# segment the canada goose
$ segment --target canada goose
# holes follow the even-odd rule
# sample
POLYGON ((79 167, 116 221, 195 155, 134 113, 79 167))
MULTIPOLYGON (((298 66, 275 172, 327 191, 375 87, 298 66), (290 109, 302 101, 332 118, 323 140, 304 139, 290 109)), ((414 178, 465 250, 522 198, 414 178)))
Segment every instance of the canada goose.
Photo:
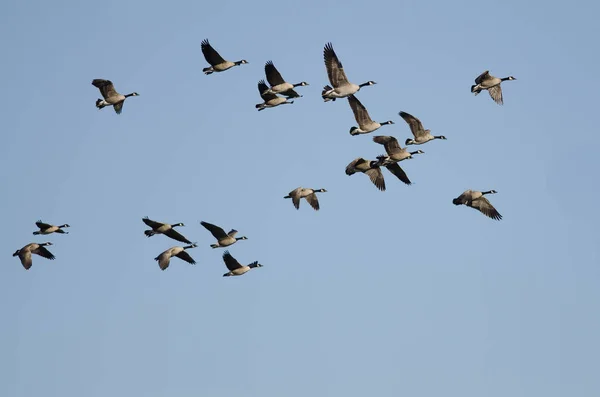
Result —
POLYGON ((327 43, 324 48, 324 59, 329 81, 332 86, 326 85, 322 92, 322 97, 325 102, 332 100, 333 102, 338 98, 343 98, 356 93, 362 87, 376 84, 376 82, 371 81, 358 85, 350 83, 344 71, 342 63, 339 60, 333 48, 331 43, 327 43))
POLYGON ((253 262, 248 265, 244 266, 239 263, 229 252, 230 251, 225 251, 223 255, 223 259, 227 268, 228 268, 229 272, 225 273, 222 277, 235 276, 240 276, 244 274, 253 268, 262 267, 262 265, 257 261, 253 262))
POLYGON ((268 89, 268 87, 264 81, 265 80, 260 80, 258 84, 258 89, 261 96, 265 103, 257 104, 254 106, 260 111, 266 109, 264 108, 269 108, 278 106, 282 104, 293 104, 294 101, 290 101, 287 99, 276 95, 272 93, 265 93, 268 89))
POLYGON ((193 265, 197 263, 195 261, 185 250, 197 247, 196 243, 183 247, 179 246, 171 247, 163 252, 154 259, 158 262, 160 269, 164 271, 165 269, 169 267, 170 259, 175 256, 193 265))
POLYGON ((411 158, 416 154, 421 154, 425 153, 421 150, 419 150, 412 152, 408 152, 406 148, 401 148, 396 138, 389 136, 374 136, 372 141, 383 145, 388 155, 383 157, 387 157, 387 162, 396 162, 405 160, 411 158))
POLYGON ((201 225, 205 227, 217 240, 217 244, 211 244, 211 248, 216 248, 229 246, 233 244, 239 240, 247 240, 247 237, 244 236, 235 238, 235 236, 238 232, 237 230, 233 229, 226 233, 221 227, 211 224, 207 222, 201 221, 201 225))
POLYGON ((36 254, 43 257, 47 259, 54 260, 55 256, 49 251, 44 246, 54 245, 50 242, 45 243, 31 243, 18 250, 15 251, 12 256, 18 256, 24 268, 27 270, 32 266, 32 258, 31 254, 36 254))
POLYGON ((370 161, 360 157, 354 160, 349 164, 347 166, 345 170, 346 174, 350 176, 357 172, 361 172, 365 174, 369 177, 371 181, 379 190, 384 191, 386 190, 384 177, 382 172, 380 168, 380 161, 370 161))
POLYGON ((201 42, 201 46, 202 52, 206 60, 211 66, 206 68, 203 68, 203 72, 207 75, 211 74, 214 72, 222 72, 227 70, 235 66, 249 63, 245 60, 242 60, 235 62, 228 61, 222 58, 220 54, 212 47, 207 38, 201 42))
POLYGON ((39 231, 35 231, 34 230, 33 235, 40 235, 40 234, 44 235, 54 233, 67 234, 69 233, 61 229, 64 228, 71 227, 67 224, 64 224, 59 226, 49 225, 51 224, 44 223, 40 220, 38 220, 35 224, 37 225, 40 230, 39 231))
POLYGON ((147 217, 145 217, 141 220, 147 225, 153 229, 151 230, 145 230, 144 233, 148 238, 156 234, 163 234, 175 240, 189 244, 191 244, 191 242, 175 230, 172 228, 180 226, 186 226, 182 223, 172 224, 163 223, 151 220, 147 217))
POLYGON ((504 81, 517 80, 512 76, 502 78, 498 78, 493 76, 489 74, 489 69, 484 72, 475 79, 476 85, 471 85, 471 92, 477 95, 483 90, 488 90, 491 97, 497 104, 502 105, 503 103, 503 98, 501 86, 501 82, 504 81))
POLYGON ((139 96, 138 92, 133 92, 129 94, 125 95, 119 94, 115 89, 113 84, 110 80, 98 79, 93 79, 92 84, 100 90, 100 92, 104 99, 97 99, 96 104, 97 109, 101 109, 107 106, 113 106, 114 110, 117 114, 121 114, 125 99, 132 96, 139 96))
POLYGON ((491 190, 483 192, 471 190, 467 190, 458 197, 453 200, 453 204, 458 205, 462 204, 475 209, 479 211, 485 215, 493 219, 497 220, 501 220, 503 218, 500 214, 484 196, 484 195, 489 194, 493 194, 498 193, 494 190, 491 190))
POLYGON ((399 114, 408 124, 415 139, 406 139, 405 144, 410 145, 416 144, 417 145, 422 144, 435 139, 439 139, 446 140, 446 136, 434 136, 431 134, 429 129, 425 130, 420 120, 417 118, 405 112, 401 111, 399 114))
POLYGON ((366 108, 364 106, 354 95, 349 95, 347 98, 351 108, 354 114, 355 119, 359 126, 357 127, 351 127, 350 134, 353 135, 364 134, 372 132, 378 129, 383 125, 394 124, 394 122, 390 120, 382 123, 376 122, 371 119, 366 108))
POLYGON ((296 209, 299 209, 300 201, 301 198, 305 198, 314 210, 319 210, 320 207, 316 193, 321 192, 327 192, 326 189, 316 189, 298 187, 292 191, 286 196, 285 195, 284 199, 291 198, 294 205, 296 209))
POLYGON ((288 98, 292 98, 303 97, 300 95, 292 88, 300 86, 306 86, 310 84, 304 82, 293 84, 286 82, 281 75, 274 65, 272 61, 267 61, 265 65, 265 72, 267 80, 271 86, 265 93, 270 94, 280 94, 284 95, 288 98))

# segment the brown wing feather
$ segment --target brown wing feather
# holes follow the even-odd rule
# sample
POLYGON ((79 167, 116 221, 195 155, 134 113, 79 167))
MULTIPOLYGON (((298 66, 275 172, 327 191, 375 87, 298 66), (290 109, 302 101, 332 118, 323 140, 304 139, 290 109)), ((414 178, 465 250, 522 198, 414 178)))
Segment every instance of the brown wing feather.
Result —
POLYGON ((105 100, 106 99, 119 95, 115 89, 113 83, 109 80, 99 79, 95 79, 92 81, 92 85, 93 85, 99 89, 101 94, 105 100))
POLYGON ((166 232, 162 233, 175 240, 186 243, 191 244, 191 242, 186 238, 174 229, 172 227, 170 230, 169 228, 166 232))
POLYGON ((384 147, 389 156, 397 152, 402 150, 396 138, 395 138, 391 136, 374 136, 373 139, 374 142, 384 145, 384 147))
POLYGON ((222 238, 227 237, 227 235, 224 230, 220 227, 216 225, 211 224, 207 222, 201 221, 201 225, 205 227, 208 231, 210 231, 214 238, 218 239, 222 238))
POLYGON ((152 220, 147 217, 142 218, 142 219, 145 224, 153 229, 156 229, 164 225, 164 223, 162 223, 155 221, 152 220))
POLYGON ((223 255, 223 259, 228 270, 232 271, 236 269, 240 268, 243 266, 228 252, 230 251, 225 251, 223 255))
POLYGON ((475 83, 477 84, 481 84, 482 82, 490 77, 489 74, 489 70, 486 70, 475 79, 475 83))
POLYGON ((348 82, 348 80, 343 68, 342 64, 338 58, 333 48, 331 43, 326 43, 324 50, 324 57, 325 65, 327 70, 328 76, 330 82, 334 88, 338 87, 348 82))
POLYGON ((386 166, 386 168, 394 175, 403 182, 408 185, 411 185, 411 181, 409 179, 407 175, 404 171, 399 165, 398 163, 393 163, 386 166))
POLYGON ((502 90, 500 85, 495 85, 497 86, 490 87, 488 90, 489 94, 494 101, 499 105, 503 105, 503 99, 502 90))
POLYGON ((265 94, 264 92, 270 88, 267 85, 264 80, 260 80, 258 83, 258 89, 262 99, 266 102, 267 102, 273 99, 277 98, 277 95, 273 93, 269 93, 265 94))
POLYGON ((378 167, 376 168, 372 168, 364 172, 369 177, 371 181, 379 190, 384 191, 386 190, 384 178, 380 168, 378 167))
POLYGON ((213 66, 226 62, 214 48, 209 43, 208 39, 206 39, 201 42, 201 49, 206 61, 213 66))
POLYGON ((285 81, 279 72, 274 65, 272 61, 267 61, 265 65, 265 73, 267 80, 271 86, 275 86, 276 85, 285 83, 285 81))
POLYGON ((351 95, 347 98, 356 120, 359 125, 363 125, 372 122, 372 120, 369 115, 367 110, 363 104, 353 95, 351 95))
POLYGON ((472 201, 468 206, 478 210, 485 215, 493 219, 497 220, 501 220, 503 218, 500 214, 485 197, 481 197, 472 201))
POLYGON ((315 193, 313 193, 305 197, 307 201, 314 210, 319 210, 320 208, 317 196, 315 193))
POLYGON ((50 228, 52 225, 45 223, 42 222, 42 221, 38 221, 34 224, 36 224, 36 226, 42 230, 44 230, 50 228))
POLYGON ((179 258, 191 264, 196 264, 195 260, 185 251, 182 251, 176 255, 179 258))
POLYGON ((415 137, 415 138, 419 136, 419 135, 423 135, 424 131, 423 125, 419 119, 403 111, 398 114, 408 123, 412 133, 415 137))

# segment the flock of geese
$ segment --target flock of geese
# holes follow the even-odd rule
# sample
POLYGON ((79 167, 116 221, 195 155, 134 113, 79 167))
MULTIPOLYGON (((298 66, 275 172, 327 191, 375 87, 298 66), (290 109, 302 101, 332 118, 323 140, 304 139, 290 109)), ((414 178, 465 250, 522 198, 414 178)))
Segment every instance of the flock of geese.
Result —
MULTIPOLYGON (((436 139, 446 140, 446 136, 434 136, 429 129, 425 129, 421 121, 407 112, 402 111, 398 114, 408 125, 414 137, 405 140, 406 147, 402 148, 396 138, 391 136, 379 135, 372 137, 375 143, 382 145, 387 153, 377 156, 375 161, 359 157, 348 164, 345 171, 348 176, 359 172, 367 175, 375 187, 382 191, 386 191, 385 180, 381 168, 384 167, 406 185, 411 185, 411 181, 399 164, 417 154, 424 154, 423 150, 408 151, 408 145, 421 145, 436 139)), ((352 136, 374 132, 385 125, 394 124, 392 120, 377 122, 372 120, 366 108, 355 95, 363 87, 375 85, 373 80, 358 85, 349 81, 341 63, 330 42, 324 46, 324 59, 330 85, 324 86, 321 96, 325 103, 346 97, 358 126, 353 126, 349 131, 352 136)), ((263 102, 255 105, 259 111, 285 104, 294 104, 293 98, 303 97, 294 88, 310 85, 305 81, 295 84, 289 83, 282 76, 272 61, 267 61, 264 68, 267 81, 261 79, 258 83, 258 89, 263 102)), ((168 268, 171 258, 176 257, 190 264, 196 263, 187 251, 198 246, 176 231, 175 227, 184 226, 183 223, 168 224, 152 220, 146 217, 141 220, 151 229, 143 231, 148 238, 161 233, 170 238, 189 245, 171 247, 158 255, 155 259, 162 271, 168 268)), ((463 205, 477 210, 491 219, 499 220, 503 218, 484 195, 498 193, 494 190, 483 191, 467 190, 451 201, 456 205, 463 205)), ((117 114, 121 114, 125 99, 139 95, 136 91, 126 95, 118 93, 110 80, 94 79, 91 84, 98 88, 103 98, 96 101, 96 106, 99 110, 111 105, 117 114)), ((237 66, 249 63, 244 59, 234 62, 224 59, 212 46, 206 38, 201 43, 202 54, 210 65, 202 70, 206 75, 223 72, 237 66)), ((471 92, 477 95, 483 90, 487 90, 491 98, 499 105, 503 104, 501 82, 515 80, 512 76, 501 78, 493 76, 486 70, 475 79, 475 85, 471 85, 471 92)), ((46 248, 51 242, 44 243, 31 243, 16 251, 12 256, 18 256, 23 266, 27 271, 32 265, 32 253, 53 261, 56 257, 46 248)), ((208 230, 217 241, 211 248, 228 247, 240 240, 247 240, 246 236, 236 237, 238 231, 233 229, 226 233, 223 228, 201 220, 201 225, 208 230)), ((295 208, 299 210, 301 198, 305 200, 315 211, 320 209, 317 193, 327 192, 325 188, 317 189, 298 187, 290 192, 284 198, 291 199, 295 208)), ((226 250, 222 257, 228 272, 222 276, 240 276, 252 269, 263 266, 256 261, 244 266, 239 262, 226 250)), ((57 226, 37 221, 38 230, 33 232, 34 235, 48 235, 53 233, 68 234, 64 229, 70 227, 67 223, 57 226)))

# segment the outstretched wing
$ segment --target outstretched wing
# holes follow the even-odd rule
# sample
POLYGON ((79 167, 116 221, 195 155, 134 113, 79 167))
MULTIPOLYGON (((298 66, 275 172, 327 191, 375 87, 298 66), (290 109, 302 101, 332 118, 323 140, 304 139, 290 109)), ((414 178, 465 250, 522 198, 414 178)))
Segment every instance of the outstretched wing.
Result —
POLYGON ((368 175, 371 181, 379 190, 384 191, 386 190, 384 177, 382 172, 380 168, 376 167, 377 168, 372 168, 364 172, 367 176, 368 175))
POLYGON ((21 251, 19 254, 19 258, 23 266, 26 270, 29 270, 32 265, 32 261, 31 252, 27 250, 28 251, 21 251))
POLYGON ((52 225, 45 223, 44 223, 40 220, 35 223, 38 228, 42 230, 50 228, 52 225))
POLYGON ((374 136, 373 139, 374 142, 384 145, 384 147, 388 155, 392 155, 402 150, 396 138, 395 138, 391 136, 374 136))
POLYGON ((200 221, 201 225, 205 227, 208 231, 210 231, 214 238, 219 239, 226 237, 227 237, 227 235, 224 230, 220 227, 209 223, 208 222, 200 221))
POLYGON ((267 102, 273 99, 277 98, 277 95, 273 93, 263 93, 269 89, 269 88, 263 79, 258 82, 258 89, 262 99, 266 102, 267 102))
POLYGON ((201 49, 204 56, 207 62, 213 66, 226 62, 214 48, 209 43, 208 39, 206 39, 201 42, 201 49))
POLYGON ((113 107, 114 111, 118 114, 121 114, 124 103, 124 101, 117 103, 113 105, 113 107))
POLYGON ((54 260, 55 258, 55 256, 48 250, 43 246, 40 246, 35 250, 32 252, 43 257, 47 259, 54 260))
POLYGON ((233 271, 236 269, 240 268, 243 266, 228 252, 230 251, 225 251, 223 255, 223 259, 228 270, 233 271))
POLYGON ((404 171, 399 165, 398 163, 391 163, 393 164, 388 164, 386 167, 390 172, 403 182, 408 185, 411 185, 411 182, 408 177, 404 171))
POLYGON ((500 220, 503 218, 500 214, 485 197, 481 197, 477 199, 472 201, 471 201, 469 206, 480 211, 480 212, 489 217, 496 220, 500 220))
POLYGON ((289 99, 290 98, 298 98, 303 96, 301 95, 300 95, 293 89, 290 89, 288 90, 280 93, 285 96, 289 99))
POLYGON ((494 101, 499 105, 503 105, 503 98, 501 86, 499 84, 497 85, 489 88, 488 90, 489 94, 494 101))
POLYGON ((401 111, 399 114, 408 124, 414 137, 416 138, 425 134, 425 132, 422 124, 420 120, 417 118, 405 112, 401 111))
POLYGON ((317 196, 315 193, 313 193, 305 197, 307 201, 314 210, 319 210, 320 207, 319 204, 317 196))
POLYGON ((355 119, 360 126, 367 124, 372 123, 372 120, 369 115, 367 110, 364 106, 354 95, 350 95, 347 99, 354 114, 355 119))
POLYGON ((142 219, 145 224, 153 229, 156 229, 164 225, 165 224, 155 221, 151 220, 147 217, 145 217, 142 219))
POLYGON ((196 264, 195 260, 185 251, 182 251, 176 255, 179 258, 191 264, 196 264))
POLYGON ((265 72, 267 80, 271 86, 273 86, 285 83, 285 81, 279 72, 274 65, 272 61, 267 61, 265 65, 265 72))
POLYGON ((476 84, 480 84, 485 80, 491 77, 489 75, 489 70, 486 70, 475 79, 475 82, 476 84))
POLYGON ((324 58, 325 64, 327 71, 329 80, 334 89, 349 82, 344 71, 342 63, 339 60, 333 48, 331 43, 327 43, 324 48, 324 58))
POLYGON ((117 96, 118 94, 115 89, 113 84, 110 80, 98 79, 93 79, 92 84, 100 90, 100 92, 104 99, 108 99, 108 98, 117 96))
POLYGON ((191 244, 191 242, 186 238, 174 229, 172 227, 170 230, 169 228, 166 232, 162 233, 175 240, 189 244, 191 244))

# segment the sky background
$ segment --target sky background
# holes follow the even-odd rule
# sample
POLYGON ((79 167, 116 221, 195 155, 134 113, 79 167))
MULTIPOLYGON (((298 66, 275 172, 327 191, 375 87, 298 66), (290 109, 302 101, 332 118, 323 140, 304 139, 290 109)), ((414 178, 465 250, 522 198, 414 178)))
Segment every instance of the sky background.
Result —
POLYGON ((0 284, 0 395, 8 397, 202 396, 303 397, 310 396, 529 397, 600 396, 600 288, 598 213, 599 134, 595 119, 599 78, 597 2, 443 1, 310 1, 295 2, 7 1, 0 5, 3 90, 0 99, 0 182, 3 187, 0 284), (449 138, 419 146, 425 153, 401 164, 414 184, 407 187, 385 170, 387 192, 379 192, 363 174, 345 176, 344 167, 356 157, 375 158, 384 148, 372 142, 372 135, 393 135, 403 143, 411 131, 397 113, 402 110, 417 116, 435 134, 449 138), (356 123, 346 100, 323 103, 319 92, 328 81, 321 52, 331 40, 351 82, 377 81, 357 94, 375 120, 397 122, 371 134, 352 137, 347 131, 356 123), (257 112, 254 106, 261 101, 257 88, 266 60, 272 60, 288 82, 308 81, 293 104, 257 112), (163 273, 152 258, 179 243, 164 236, 144 237, 143 216, 170 223, 185 222, 180 232, 200 246, 188 252, 198 261, 195 267, 175 258, 163 273), (223 249, 211 249, 212 235, 198 224, 202 219, 248 236, 229 250, 244 265, 258 259, 264 266, 241 277, 224 278, 223 249), (489 198, 505 219, 496 222, 469 208, 453 206, 452 199, 467 189, 499 191, 489 198), (141 94, 126 101, 122 115, 93 106, 100 92, 90 84, 93 78, 111 79, 119 92, 141 94), (488 68, 495 77, 515 76, 518 80, 503 83, 505 106, 497 106, 485 91, 475 98, 469 91, 475 77, 488 68), (225 59, 250 61, 224 73, 205 76, 200 43, 206 37, 225 59), (10 254, 32 241, 51 241, 54 262, 35 256, 29 272, 10 254), (319 196, 321 211, 313 211, 303 199, 299 212, 283 196, 298 186, 328 189, 319 196), (32 236, 37 219, 55 224, 70 223, 69 235, 32 236))

